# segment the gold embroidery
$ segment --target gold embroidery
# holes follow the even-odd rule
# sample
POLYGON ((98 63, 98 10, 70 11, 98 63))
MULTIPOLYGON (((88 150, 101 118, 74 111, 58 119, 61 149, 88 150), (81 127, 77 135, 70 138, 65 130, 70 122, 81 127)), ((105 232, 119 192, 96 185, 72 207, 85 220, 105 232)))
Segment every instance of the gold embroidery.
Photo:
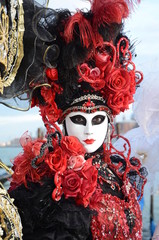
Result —
MULTIPOLYGON (((9 19, 7 15, 5 13, 3 5, 0 9, 0 17, 1 15, 0 22, 0 60, 1 68, 3 67, 5 72, 7 69, 7 61, 8 45, 8 37, 9 23, 9 19)), ((1 74, 0 75, 0 92, 3 92, 3 83, 2 79, 3 81, 1 74)))
POLYGON ((10 5, 9 14, 5 6, 1 6, 0 11, 0 93, 3 94, 4 88, 10 86, 14 80, 21 62, 24 55, 23 43, 24 27, 24 18, 23 1, 21 0, 12 0, 10 1, 10 5))
MULTIPOLYGON (((20 217, 18 211, 13 202, 14 200, 10 198, 9 194, 7 192, 3 186, 1 182, 0 183, 0 240, 12 240, 16 239, 18 240, 22 240, 22 226, 20 217)), ((8 167, 0 160, 0 167, 4 168, 11 176, 13 172, 9 167, 8 167)))
POLYGON ((4 189, 2 184, 0 182, 0 239, 5 239, 3 240, 12 239, 17 239, 22 240, 22 227, 20 218, 18 212, 17 208, 14 206, 13 201, 10 197, 6 190, 4 189), (6 236, 5 238, 1 238, 4 236, 6 236))

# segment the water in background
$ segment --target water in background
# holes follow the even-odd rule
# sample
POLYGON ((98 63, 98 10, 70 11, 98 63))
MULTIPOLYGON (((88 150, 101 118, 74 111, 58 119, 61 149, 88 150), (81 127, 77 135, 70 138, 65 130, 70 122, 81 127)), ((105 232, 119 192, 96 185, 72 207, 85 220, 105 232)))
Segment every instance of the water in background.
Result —
MULTIPOLYGON (((12 165, 12 163, 15 157, 21 152, 22 152, 22 148, 20 147, 0 147, 0 160, 6 165, 11 167, 12 165)), ((5 181, 1 180, 5 188, 8 189, 10 185, 10 182, 9 181, 5 181)), ((0 175, 2 176, 6 174, 6 170, 5 170, 1 168, 0 169, 0 175)))
POLYGON ((0 147, 0 158, 4 164, 5 163, 7 166, 11 166, 14 158, 21 152, 22 152, 22 148, 20 147, 0 147))

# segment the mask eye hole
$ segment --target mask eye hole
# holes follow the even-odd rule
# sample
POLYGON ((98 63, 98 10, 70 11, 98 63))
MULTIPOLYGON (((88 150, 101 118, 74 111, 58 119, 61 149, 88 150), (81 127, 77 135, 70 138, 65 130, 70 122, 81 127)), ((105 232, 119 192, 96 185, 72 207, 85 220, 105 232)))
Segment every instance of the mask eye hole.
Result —
POLYGON ((92 125, 98 125, 102 123, 105 119, 105 116, 101 115, 99 115, 95 116, 92 120, 92 125))
POLYGON ((70 117, 71 121, 75 124, 86 126, 86 121, 85 117, 84 117, 81 115, 75 115, 77 116, 70 117))

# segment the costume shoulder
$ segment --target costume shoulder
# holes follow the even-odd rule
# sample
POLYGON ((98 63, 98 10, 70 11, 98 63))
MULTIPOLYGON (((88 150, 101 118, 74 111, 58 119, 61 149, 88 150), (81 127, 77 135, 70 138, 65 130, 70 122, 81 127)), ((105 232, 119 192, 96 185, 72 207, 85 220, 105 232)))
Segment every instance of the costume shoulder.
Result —
POLYGON ((111 168, 116 169, 115 170, 116 174, 121 178, 122 178, 123 183, 125 181, 129 181, 136 192, 138 197, 142 195, 144 186, 147 180, 146 178, 148 173, 146 168, 142 166, 140 160, 134 157, 132 157, 129 159, 125 159, 118 155, 112 155, 111 157, 111 161, 112 165, 111 168), (114 165, 114 168, 113 167, 114 165))
POLYGON ((15 199, 15 203, 19 210, 22 221, 24 227, 23 232, 23 238, 28 240, 35 239, 41 240, 46 239, 52 239, 56 240, 65 239, 72 239, 77 240, 92 239, 90 230, 91 212, 89 208, 85 208, 82 206, 77 206, 73 199, 67 199, 61 198, 61 200, 57 202, 52 200, 52 189, 55 187, 52 179, 46 179, 41 183, 28 183, 28 189, 23 184, 9 193, 15 199))

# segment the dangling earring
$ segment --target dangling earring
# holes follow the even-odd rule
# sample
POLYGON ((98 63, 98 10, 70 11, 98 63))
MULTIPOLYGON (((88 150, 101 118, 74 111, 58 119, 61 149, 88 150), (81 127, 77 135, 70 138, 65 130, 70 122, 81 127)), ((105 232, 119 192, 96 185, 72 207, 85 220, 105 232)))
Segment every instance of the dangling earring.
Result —
POLYGON ((106 146, 107 151, 108 150, 110 150, 111 136, 111 125, 109 122, 106 136, 105 140, 106 146))

